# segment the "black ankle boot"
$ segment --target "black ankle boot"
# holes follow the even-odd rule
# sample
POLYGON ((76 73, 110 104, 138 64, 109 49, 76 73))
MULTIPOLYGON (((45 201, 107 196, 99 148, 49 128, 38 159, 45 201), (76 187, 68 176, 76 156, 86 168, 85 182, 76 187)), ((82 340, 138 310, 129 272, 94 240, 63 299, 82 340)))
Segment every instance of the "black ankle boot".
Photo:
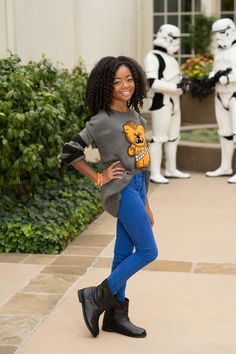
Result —
POLYGON ((115 307, 117 304, 117 300, 112 294, 108 284, 107 280, 104 280, 99 286, 95 287, 90 287, 78 290, 78 294, 79 300, 82 306, 83 314, 85 323, 90 332, 95 338, 99 333, 99 327, 98 325, 99 317, 106 308, 107 310, 111 307, 115 307))
POLYGON ((144 337, 147 335, 146 330, 135 325, 129 320, 128 313, 129 301, 127 298, 124 302, 120 302, 120 300, 117 306, 107 310, 105 312, 102 329, 105 331, 111 332, 115 332, 121 334, 131 337, 144 337))

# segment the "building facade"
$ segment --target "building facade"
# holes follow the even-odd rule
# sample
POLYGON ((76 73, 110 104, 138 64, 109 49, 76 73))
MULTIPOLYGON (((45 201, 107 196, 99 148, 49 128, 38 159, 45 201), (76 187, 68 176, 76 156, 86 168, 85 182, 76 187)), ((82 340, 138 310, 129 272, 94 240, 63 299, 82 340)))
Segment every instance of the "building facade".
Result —
MULTIPOLYGON (((152 47, 152 40, 159 26, 164 23, 169 23, 179 26, 183 35, 187 35, 187 24, 194 21, 194 17, 203 10, 206 15, 213 15, 217 17, 231 17, 235 22, 236 18, 236 0, 0 0, 0 57, 6 56, 9 51, 18 54, 24 63, 30 60, 38 60, 43 53, 55 62, 59 62, 69 68, 73 67, 80 57, 84 60, 88 71, 100 57, 108 55, 126 55, 136 58, 142 65, 144 56, 152 47)), ((182 47, 179 56, 181 60, 191 55, 190 49, 182 47)))

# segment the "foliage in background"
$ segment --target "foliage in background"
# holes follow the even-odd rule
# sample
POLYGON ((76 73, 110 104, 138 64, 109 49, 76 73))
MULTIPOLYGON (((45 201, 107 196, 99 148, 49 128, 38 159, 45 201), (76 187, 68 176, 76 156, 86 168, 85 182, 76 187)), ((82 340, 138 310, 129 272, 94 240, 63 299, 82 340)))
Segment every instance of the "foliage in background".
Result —
POLYGON ((3 187, 18 184, 19 188, 31 188, 39 182, 41 176, 52 173, 61 166, 57 156, 61 150, 63 143, 76 134, 84 125, 88 117, 84 104, 84 93, 87 80, 87 74, 81 62, 70 73, 67 69, 55 67, 51 61, 44 57, 38 62, 31 61, 26 65, 22 65, 19 56, 13 55, 0 60, 0 180, 0 194, 3 187))
POLYGON ((61 252, 69 242, 83 230, 101 211, 100 192, 96 186, 71 168, 66 171, 66 166, 62 166, 58 156, 65 141, 69 140, 83 128, 88 118, 88 114, 85 108, 84 97, 87 80, 87 74, 81 61, 71 72, 63 68, 55 67, 51 61, 44 57, 38 62, 31 61, 26 65, 22 65, 19 56, 12 55, 7 58, 0 60, 0 202, 0 252, 18 252, 55 254, 61 252))
POLYGON ((205 54, 210 53, 211 35, 211 30, 213 22, 217 19, 214 17, 209 17, 202 13, 203 14, 196 15, 195 18, 195 22, 194 24, 190 24, 188 28, 188 32, 190 36, 184 39, 187 44, 191 46, 194 51, 195 54, 205 54))
POLYGON ((3 195, 0 201, 0 252, 13 252, 54 254, 60 253, 73 238, 83 231, 87 224, 93 220, 101 211, 100 192, 94 184, 86 178, 81 176, 78 172, 69 170, 67 175, 62 179, 51 179, 39 184, 34 191, 34 193, 19 195, 17 199, 10 193, 3 195))

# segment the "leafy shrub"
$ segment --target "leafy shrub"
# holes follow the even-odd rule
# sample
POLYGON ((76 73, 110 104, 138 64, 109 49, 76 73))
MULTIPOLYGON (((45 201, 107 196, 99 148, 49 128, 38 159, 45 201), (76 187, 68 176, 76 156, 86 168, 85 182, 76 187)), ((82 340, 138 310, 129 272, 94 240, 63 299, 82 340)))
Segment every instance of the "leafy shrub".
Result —
POLYGON ((84 95, 87 78, 87 74, 81 62, 70 72, 66 69, 54 66, 50 60, 44 57, 38 62, 31 61, 26 65, 22 65, 19 56, 12 55, 0 61, 0 210, 0 252, 18 252, 55 254, 61 252, 69 242, 83 230, 86 226, 101 210, 100 193, 93 183, 79 174, 70 167, 65 175, 65 166, 62 167, 58 156, 65 141, 67 141, 83 128, 88 117, 84 102, 84 95))
POLYGON ((190 45, 194 51, 195 54, 205 54, 210 52, 211 36, 211 31, 212 25, 216 18, 207 16, 203 13, 200 14, 195 16, 195 23, 189 25, 188 31, 190 35, 190 36, 183 39, 187 45, 190 45))
POLYGON ((51 179, 38 185, 33 193, 29 194, 20 194, 17 200, 14 195, 9 194, 5 194, 0 201, 0 252, 16 252, 37 253, 56 254, 61 252, 71 240, 81 232, 91 220, 101 212, 100 192, 94 184, 86 178, 73 171, 69 170, 67 175, 62 180, 56 179, 51 179))
POLYGON ((33 186, 39 183, 41 176, 45 174, 49 175, 56 169, 60 168, 60 162, 58 156, 64 141, 66 141, 82 128, 88 118, 84 105, 84 93, 87 80, 87 74, 81 62, 70 73, 67 69, 55 67, 50 60, 44 57, 38 62, 31 61, 26 65, 22 65, 19 56, 11 55, 10 57, 0 60, 0 178, 0 191, 5 186, 19 184, 19 188, 33 186))

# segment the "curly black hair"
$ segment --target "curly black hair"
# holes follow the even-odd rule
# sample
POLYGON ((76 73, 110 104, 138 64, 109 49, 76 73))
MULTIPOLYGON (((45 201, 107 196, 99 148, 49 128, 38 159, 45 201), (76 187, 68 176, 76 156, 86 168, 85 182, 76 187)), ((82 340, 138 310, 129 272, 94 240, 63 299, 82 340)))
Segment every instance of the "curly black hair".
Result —
POLYGON ((86 91, 86 103, 89 110, 92 115, 96 115, 99 110, 105 110, 109 115, 112 111, 111 106, 114 84, 115 75, 120 66, 124 65, 129 68, 132 74, 134 80, 135 86, 135 90, 133 95, 128 103, 128 107, 133 109, 139 113, 141 108, 143 104, 143 100, 146 96, 147 88, 147 83, 145 74, 142 68, 134 59, 125 56, 111 57, 113 56, 108 56, 100 59, 91 72, 88 79, 86 91))

